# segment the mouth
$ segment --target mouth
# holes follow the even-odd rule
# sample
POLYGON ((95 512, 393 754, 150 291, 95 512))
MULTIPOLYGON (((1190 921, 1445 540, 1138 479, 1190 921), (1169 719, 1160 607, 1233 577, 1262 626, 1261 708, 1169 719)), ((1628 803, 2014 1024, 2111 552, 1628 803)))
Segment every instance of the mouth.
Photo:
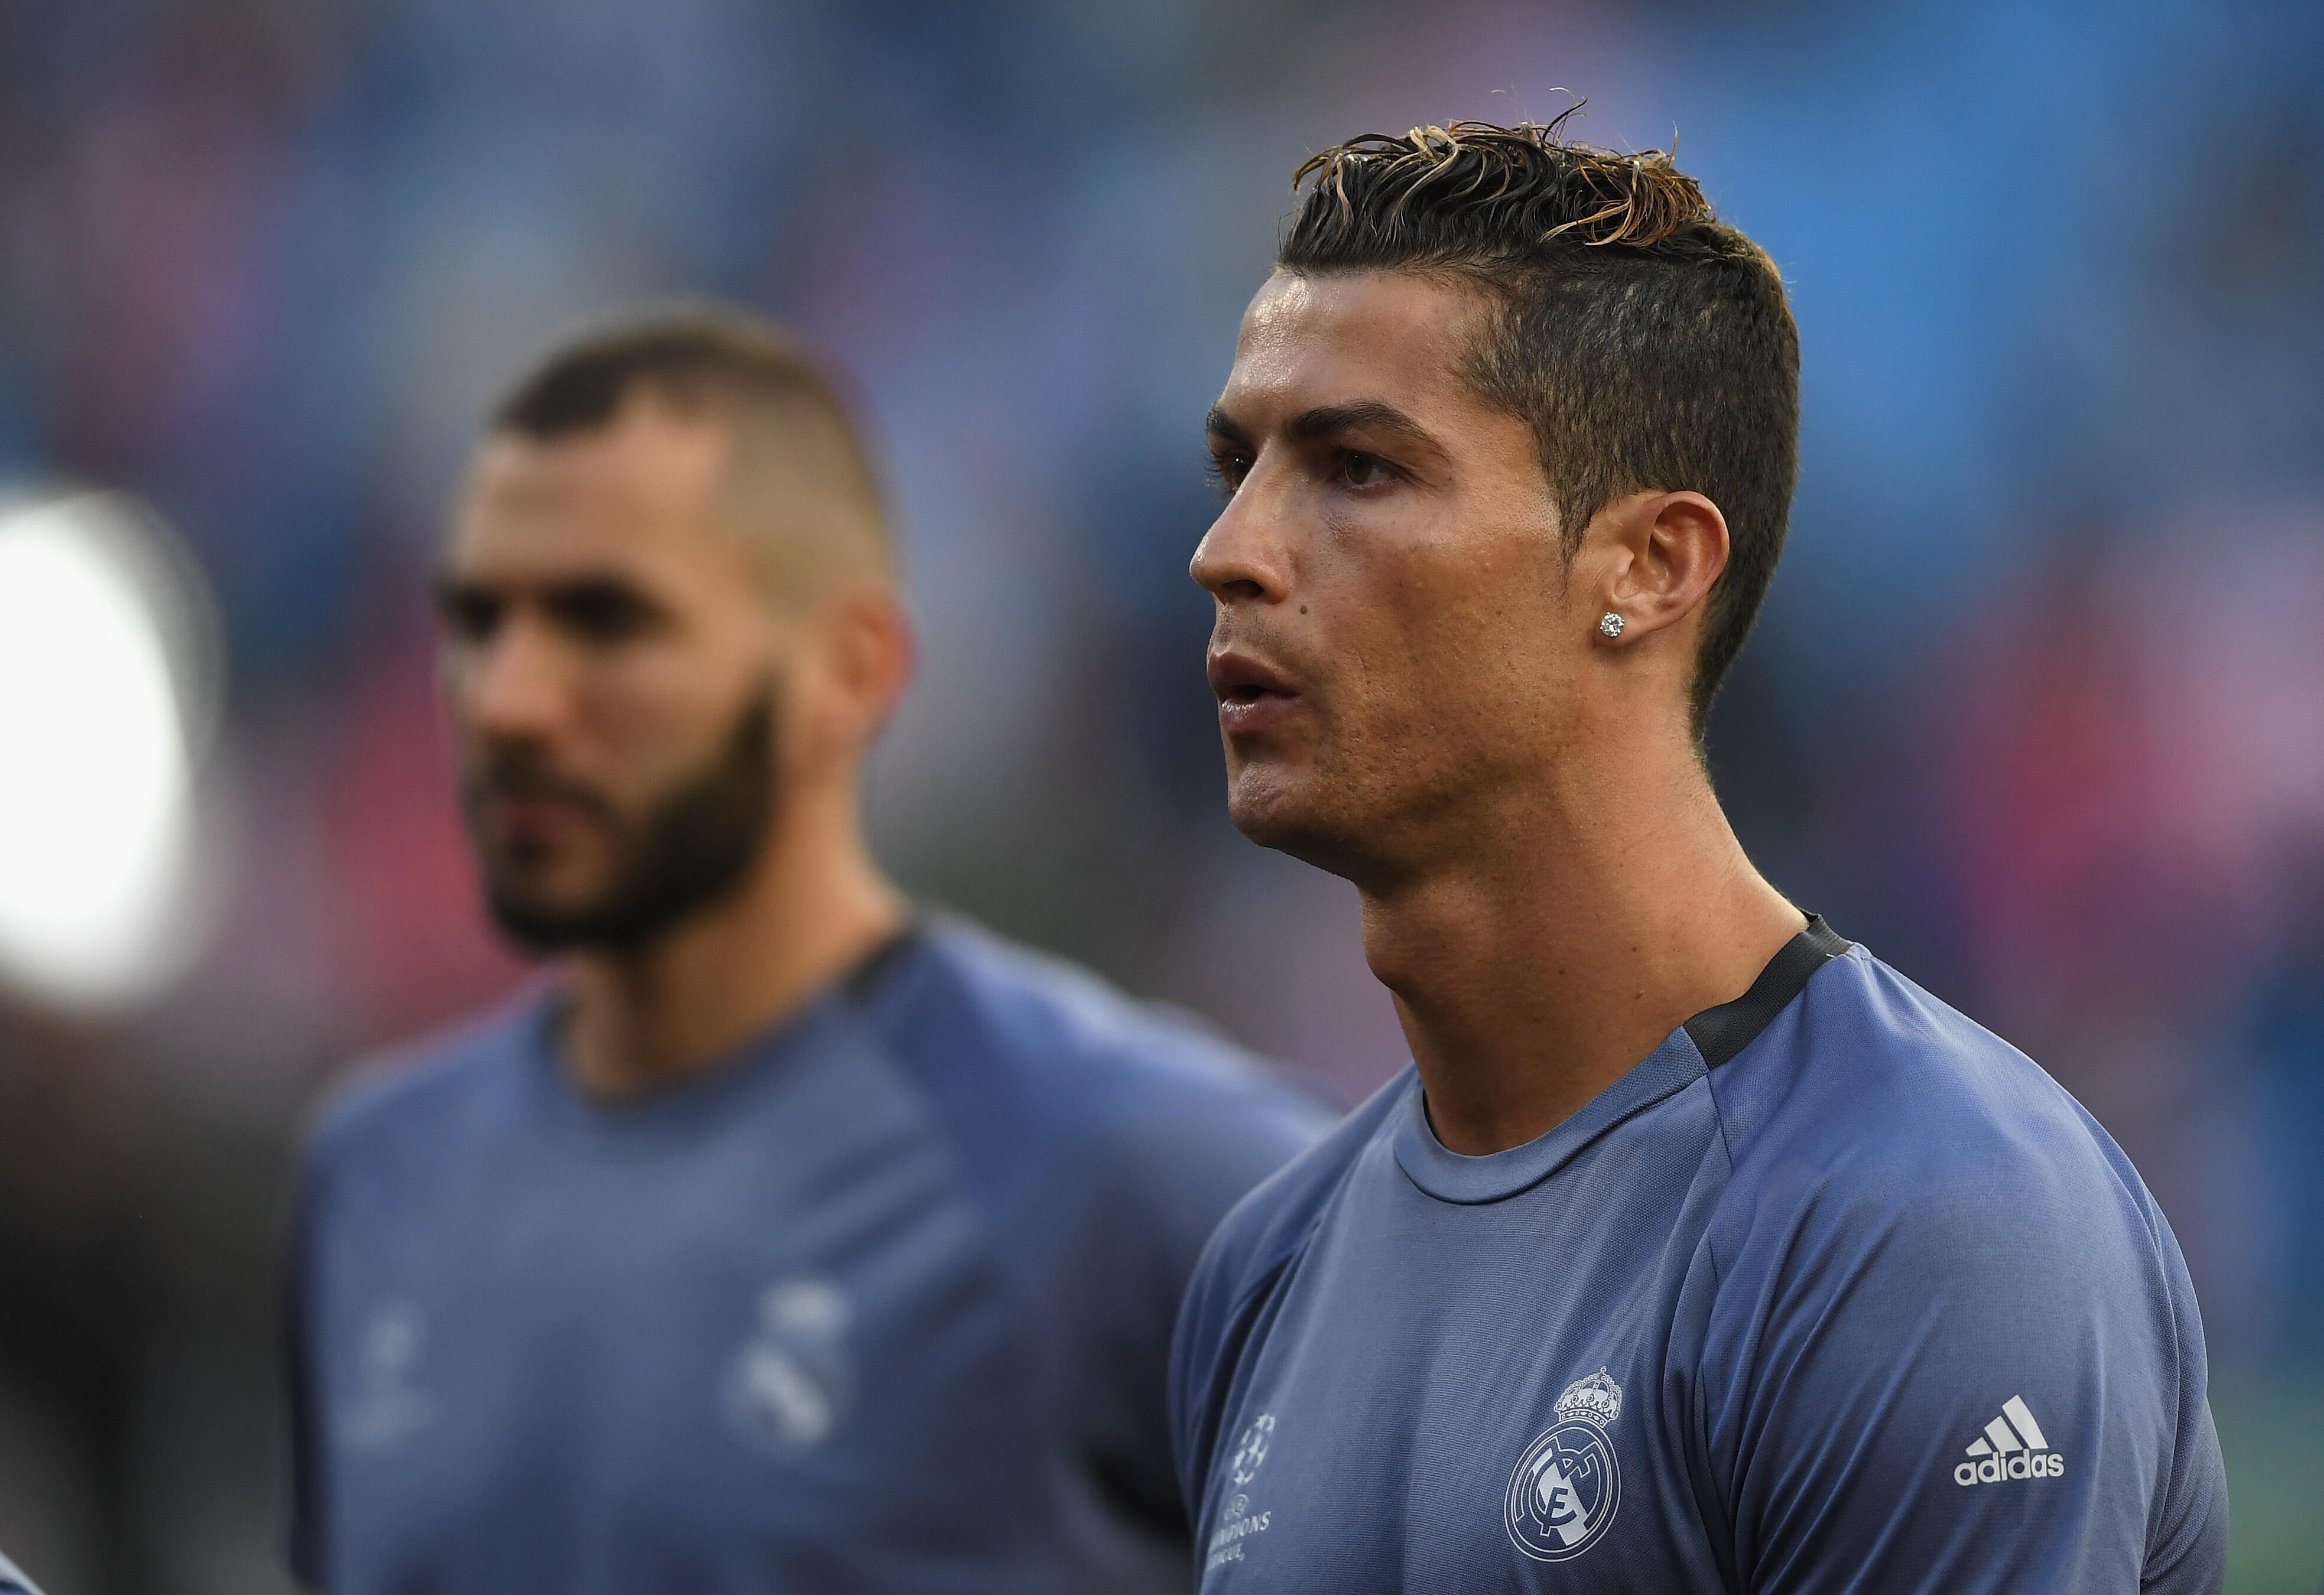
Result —
POLYGON ((559 781, 528 771, 487 774, 471 782, 466 794, 470 818, 480 833, 514 853, 534 854, 567 844, 577 833, 601 825, 605 816, 603 799, 576 783, 559 781))
POLYGON ((1257 731, 1277 721, 1299 702, 1299 695, 1280 671, 1248 655, 1231 650, 1211 654, 1206 673, 1218 702, 1222 725, 1231 733, 1257 731))
POLYGON ((566 798, 530 795, 495 794, 485 798, 485 812, 505 830, 526 831, 576 823, 586 816, 583 807, 566 798))

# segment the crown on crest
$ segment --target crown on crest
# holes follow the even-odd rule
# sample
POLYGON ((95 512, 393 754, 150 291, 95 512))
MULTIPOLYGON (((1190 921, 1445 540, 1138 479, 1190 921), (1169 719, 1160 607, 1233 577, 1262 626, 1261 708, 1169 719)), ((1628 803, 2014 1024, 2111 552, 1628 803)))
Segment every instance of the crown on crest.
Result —
POLYGON ((1562 1421, 1584 1420, 1601 1427, 1612 1424, 1619 1416, 1623 1397, 1621 1387, 1610 1378, 1605 1367, 1569 1386, 1555 1403, 1554 1411, 1562 1421))

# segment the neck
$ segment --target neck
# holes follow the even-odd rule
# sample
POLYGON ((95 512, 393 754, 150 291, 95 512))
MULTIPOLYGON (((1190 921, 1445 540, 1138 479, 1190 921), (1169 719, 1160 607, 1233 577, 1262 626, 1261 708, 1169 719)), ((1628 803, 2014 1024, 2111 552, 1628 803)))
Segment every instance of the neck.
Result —
POLYGON ((1566 756, 1554 774, 1507 797, 1490 817, 1462 825, 1463 844, 1433 864, 1360 882, 1367 961, 1393 994, 1420 1074, 1433 1127, 1449 1150, 1477 1156, 1517 1147, 1554 1127, 1617 1080, 1693 1014, 1740 996, 1805 919, 1748 863, 1683 735, 1646 758, 1633 743, 1609 759, 1566 756))
POLYGON ((585 1093, 603 1100, 626 1097, 686 1078, 786 1019, 899 929, 906 917, 902 900, 872 865, 861 833, 852 786, 839 792, 794 792, 740 890, 634 953, 584 953, 573 962, 566 1062, 585 1093))

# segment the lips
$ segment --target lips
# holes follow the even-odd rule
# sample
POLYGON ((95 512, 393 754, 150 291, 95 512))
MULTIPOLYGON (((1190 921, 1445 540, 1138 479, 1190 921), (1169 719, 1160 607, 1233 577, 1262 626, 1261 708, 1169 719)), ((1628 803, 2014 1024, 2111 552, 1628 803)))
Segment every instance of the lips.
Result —
POLYGON ((462 797, 471 825, 479 835, 511 849, 530 851, 558 847, 581 830, 603 826, 612 816, 609 804, 594 788, 543 767, 540 761, 516 754, 487 753, 483 763, 464 779, 462 797))
POLYGON ((1281 671, 1248 654, 1230 650, 1211 654, 1206 673, 1218 703, 1222 728, 1230 735, 1254 733, 1277 724, 1298 705, 1299 695, 1281 671))
POLYGON ((485 811, 499 830, 518 840, 547 835, 589 821, 595 816, 582 806, 565 799, 550 798, 496 796, 486 799, 485 811))

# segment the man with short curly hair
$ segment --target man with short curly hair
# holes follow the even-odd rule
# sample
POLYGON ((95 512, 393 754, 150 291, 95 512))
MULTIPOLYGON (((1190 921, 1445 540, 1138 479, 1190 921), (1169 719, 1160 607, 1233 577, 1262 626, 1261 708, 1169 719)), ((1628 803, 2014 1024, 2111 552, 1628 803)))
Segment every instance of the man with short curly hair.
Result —
POLYGON ((1394 994, 1416 1065, 1242 1203, 1213 1239, 1182 1309, 1172 1377, 1180 1470, 1210 1591, 2217 1590, 2222 1578, 2227 1508, 2195 1299, 2171 1231, 2122 1152, 2038 1066, 1787 901, 1752 867, 1719 807, 1701 754, 1707 712, 1757 613, 1781 549, 1796 462, 1798 340, 1776 269, 1660 152, 1628 156, 1563 143, 1555 126, 1464 124, 1360 139, 1320 155, 1274 272, 1252 301, 1207 432, 1227 502, 1192 563, 1216 605, 1210 659, 1238 827, 1358 887, 1369 963, 1394 994))

